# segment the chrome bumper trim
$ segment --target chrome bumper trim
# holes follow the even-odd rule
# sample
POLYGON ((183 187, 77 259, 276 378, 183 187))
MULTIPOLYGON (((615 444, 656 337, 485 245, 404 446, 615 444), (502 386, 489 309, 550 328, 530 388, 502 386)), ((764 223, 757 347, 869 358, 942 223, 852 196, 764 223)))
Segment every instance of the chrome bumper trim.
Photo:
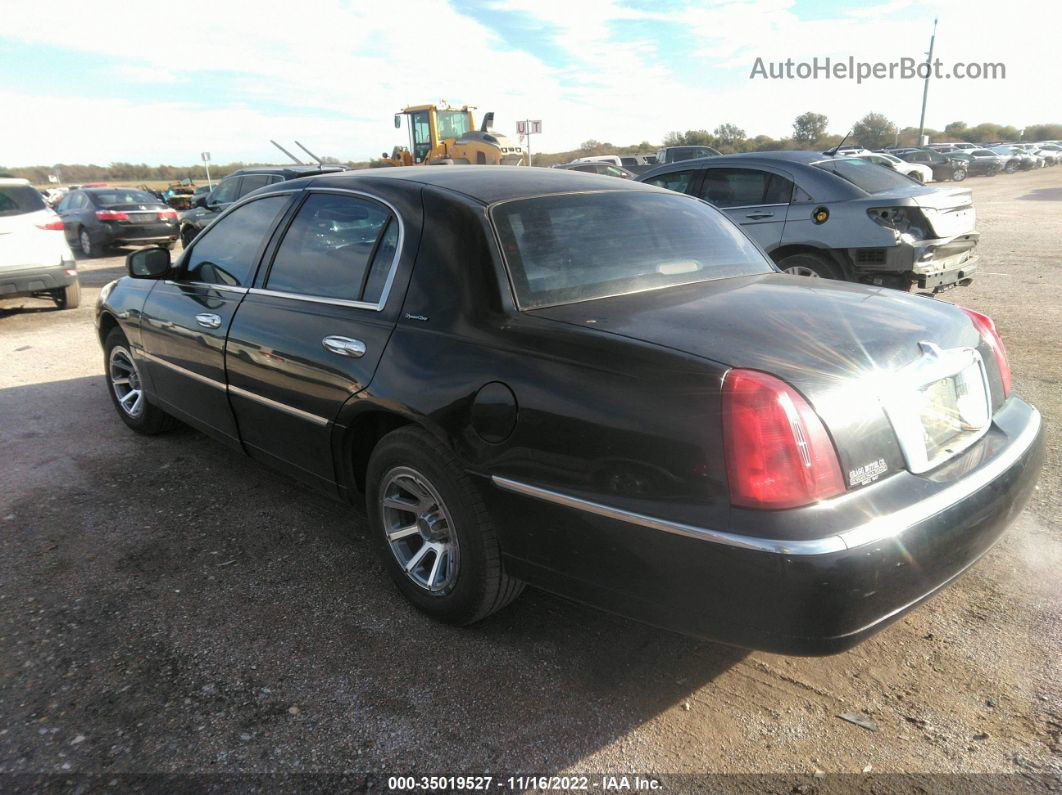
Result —
POLYGON ((897 537, 910 528, 953 506, 989 484, 1014 465, 1032 447, 1041 429, 1041 415, 1032 407, 1028 423, 1015 440, 983 467, 931 496, 889 515, 874 519, 841 533, 817 539, 799 540, 770 539, 725 532, 648 516, 495 475, 491 479, 498 488, 572 508, 607 518, 696 539, 749 550, 796 556, 829 554, 853 549, 897 537))

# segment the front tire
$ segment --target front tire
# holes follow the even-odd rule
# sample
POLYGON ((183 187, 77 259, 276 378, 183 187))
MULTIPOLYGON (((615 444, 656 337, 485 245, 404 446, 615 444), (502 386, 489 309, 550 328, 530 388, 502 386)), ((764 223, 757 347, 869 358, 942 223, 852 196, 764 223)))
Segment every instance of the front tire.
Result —
POLYGON ((823 278, 841 280, 843 276, 837 267, 823 257, 813 253, 800 253, 787 256, 781 259, 777 264, 782 271, 789 274, 814 278, 823 278))
POLYGON ((954 170, 952 174, 952 180, 958 182, 964 181, 968 174, 967 169, 960 167, 954 170))
POLYGON ((439 621, 459 625, 471 624, 505 607, 523 591, 523 583, 507 574, 503 568, 499 542, 483 501, 453 453, 428 433, 415 427, 402 427, 385 436, 372 451, 366 477, 366 499, 371 531, 387 570, 404 597, 419 609, 439 621))
POLYGON ((53 290, 51 294, 54 302, 59 310, 74 309, 80 305, 81 295, 80 282, 75 280, 72 284, 53 290))
POLYGON ((125 336, 119 328, 115 328, 107 335, 104 345, 104 361, 109 394, 120 417, 127 426, 139 434, 154 435, 169 430, 176 426, 176 420, 148 401, 144 392, 139 370, 125 336))

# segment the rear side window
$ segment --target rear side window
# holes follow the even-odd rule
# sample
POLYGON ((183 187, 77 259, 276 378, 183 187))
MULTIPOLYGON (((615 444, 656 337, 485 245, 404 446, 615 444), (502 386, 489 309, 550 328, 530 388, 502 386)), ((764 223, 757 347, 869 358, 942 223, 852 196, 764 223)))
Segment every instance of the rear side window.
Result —
POLYGON ((671 190, 681 193, 686 193, 695 171, 678 171, 664 174, 645 180, 646 183, 671 190))
POLYGON ((700 190, 700 197, 720 208, 790 203, 794 183, 777 175, 754 169, 707 169, 700 190))
POLYGON ((274 259, 266 285, 267 289, 318 297, 359 301, 365 283, 369 265, 391 217, 387 209, 370 201, 350 196, 330 194, 311 194, 302 205, 287 231, 274 259))
POLYGON ((40 193, 29 185, 8 185, 0 187, 0 217, 24 214, 46 209, 46 204, 40 193))
POLYGON ((244 176, 239 191, 239 197, 243 197, 253 191, 277 181, 273 175, 265 174, 256 174, 244 176))
POLYGON ((491 210, 520 309, 529 309, 737 276, 771 272, 773 268, 761 252, 730 219, 705 203, 672 193, 633 191, 612 191, 595 193, 564 194, 505 202, 491 210))
POLYGON ((185 267, 185 277, 190 281, 231 286, 248 286, 257 263, 257 257, 278 215, 289 202, 291 196, 274 196, 257 200, 253 200, 213 223, 195 244, 185 267))

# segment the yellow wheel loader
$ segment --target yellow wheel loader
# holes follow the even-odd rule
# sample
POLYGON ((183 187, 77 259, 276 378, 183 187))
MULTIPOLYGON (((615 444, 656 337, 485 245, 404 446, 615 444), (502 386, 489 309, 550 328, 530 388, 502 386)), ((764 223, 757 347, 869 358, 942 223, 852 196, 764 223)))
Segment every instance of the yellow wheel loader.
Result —
POLYGON ((395 128, 401 129, 402 117, 406 117, 410 143, 408 147, 396 146, 391 154, 383 153, 385 165, 397 166, 471 164, 500 165, 520 165, 525 163, 525 150, 514 144, 505 136, 492 129, 493 112, 485 113, 481 128, 476 129, 473 114, 474 106, 451 107, 444 102, 437 105, 423 105, 406 107, 394 117, 395 128))

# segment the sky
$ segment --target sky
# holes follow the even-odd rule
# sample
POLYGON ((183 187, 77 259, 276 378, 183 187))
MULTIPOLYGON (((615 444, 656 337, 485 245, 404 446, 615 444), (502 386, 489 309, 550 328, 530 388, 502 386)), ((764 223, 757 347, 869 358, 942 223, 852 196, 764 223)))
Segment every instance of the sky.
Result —
POLYGON ((935 53, 949 70, 956 63, 1004 63, 1006 79, 941 80, 931 83, 926 125, 939 129, 954 121, 1015 124, 1062 122, 1062 59, 1058 58, 1060 14, 1054 4, 1040 0, 886 0, 861 4, 832 0, 435 0, 301 0, 297 3, 221 0, 206 4, 139 4, 111 13, 83 0, 0 0, 0 164, 8 166, 117 161, 191 165, 207 150, 215 162, 284 162, 270 138, 290 148, 295 138, 320 155, 363 161, 406 141, 406 132, 394 129, 392 115, 407 105, 445 101, 495 111, 495 129, 514 137, 517 119, 542 119, 543 132, 530 140, 533 151, 564 151, 590 138, 622 145, 648 141, 656 145, 672 130, 710 129, 729 121, 752 135, 789 136, 794 116, 809 110, 827 114, 830 132, 842 133, 868 111, 882 112, 901 126, 917 126, 922 94, 921 80, 750 79, 757 57, 769 62, 854 59, 867 62, 924 59, 934 17, 940 17, 935 53))

